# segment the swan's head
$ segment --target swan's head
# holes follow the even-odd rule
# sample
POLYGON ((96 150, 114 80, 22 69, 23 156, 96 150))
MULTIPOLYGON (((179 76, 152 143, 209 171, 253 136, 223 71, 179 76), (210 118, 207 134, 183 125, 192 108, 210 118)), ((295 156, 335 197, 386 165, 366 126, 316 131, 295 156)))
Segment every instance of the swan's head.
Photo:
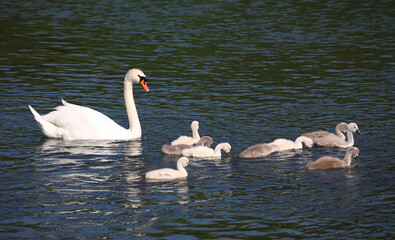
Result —
POLYGON ((199 146, 203 146, 210 147, 213 143, 213 139, 211 137, 207 136, 204 136, 195 144, 199 146))
POLYGON ((150 91, 147 84, 147 79, 145 75, 141 70, 137 69, 130 69, 126 75, 125 79, 126 78, 129 81, 133 83, 138 83, 147 91, 145 92, 150 92, 150 91))
POLYGON ((189 165, 189 159, 186 157, 182 157, 178 159, 178 162, 181 163, 182 167, 185 168, 189 165))
POLYGON ((230 157, 231 156, 230 152, 231 148, 231 145, 228 143, 223 143, 222 149, 223 149, 226 154, 226 157, 230 157))
POLYGON ((301 137, 298 137, 295 141, 296 144, 303 143, 304 143, 304 145, 308 148, 312 148, 313 146, 313 140, 310 138, 303 136, 299 136, 301 137))
POLYGON ((218 145, 222 148, 221 149, 226 153, 226 156, 230 156, 231 145, 228 143, 222 143, 218 145))
POLYGON ((352 132, 356 132, 359 136, 360 134, 360 132, 358 127, 356 123, 349 123, 348 126, 348 130, 352 132))
POLYGON ((352 157, 357 161, 358 161, 359 151, 360 150, 356 147, 351 147, 346 151, 349 152, 350 152, 352 157))
POLYGON ((347 123, 342 122, 337 125, 337 126, 342 133, 343 131, 343 133, 347 131, 348 127, 347 123))
POLYGON ((307 148, 312 148, 313 146, 313 140, 311 138, 307 138, 307 136, 305 140, 304 138, 304 143, 307 148))
POLYGON ((199 129, 199 122, 197 121, 193 121, 191 124, 191 129, 199 129))

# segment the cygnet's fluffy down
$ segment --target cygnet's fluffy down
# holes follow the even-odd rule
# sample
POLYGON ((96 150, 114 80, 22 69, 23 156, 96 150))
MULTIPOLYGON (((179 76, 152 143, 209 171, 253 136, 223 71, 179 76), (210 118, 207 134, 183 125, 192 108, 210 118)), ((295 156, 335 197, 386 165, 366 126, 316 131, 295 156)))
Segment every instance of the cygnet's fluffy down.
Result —
POLYGON ((220 143, 213 149, 208 147, 202 146, 195 147, 187 149, 184 149, 182 152, 183 155, 189 157, 206 158, 221 158, 221 150, 222 150, 228 155, 226 156, 230 156, 231 145, 228 143, 220 143))
POLYGON ((328 147, 340 147, 345 148, 350 147, 354 145, 354 141, 353 132, 356 132, 357 134, 361 134, 360 133, 359 129, 356 123, 352 123, 348 124, 346 133, 347 135, 347 140, 341 138, 341 137, 334 135, 328 135, 321 138, 318 138, 315 142, 317 146, 328 147))
POLYGON ((200 136, 198 131, 199 127, 199 122, 197 121, 193 121, 191 124, 192 133, 192 137, 186 136, 181 136, 171 142, 171 145, 176 145, 183 144, 192 145, 196 143, 200 140, 200 136))
POLYGON ((148 179, 164 180, 168 180, 180 178, 184 178, 188 176, 188 174, 185 168, 187 167, 189 163, 189 159, 185 157, 182 157, 178 159, 177 164, 177 170, 169 168, 165 168, 156 170, 150 171, 145 174, 145 178, 148 179))
POLYGON ((282 151, 294 149, 299 149, 303 148, 303 144, 301 143, 304 143, 306 147, 311 148, 313 145, 313 140, 307 137, 301 136, 294 141, 285 139, 277 139, 270 143, 268 144, 272 145, 276 145, 279 149, 279 151, 282 151))
POLYGON ((345 135, 344 134, 347 130, 347 123, 342 122, 338 124, 335 129, 336 134, 331 133, 326 131, 318 131, 307 133, 302 134, 302 136, 308 137, 312 139, 314 143, 315 141, 316 143, 316 139, 324 137, 328 135, 334 135, 339 137, 343 139, 345 139, 345 135))
POLYGON ((307 170, 319 170, 330 169, 341 168, 350 166, 352 158, 354 158, 357 162, 357 160, 359 153, 359 149, 355 147, 352 147, 348 148, 344 158, 343 160, 329 156, 326 156, 322 157, 315 161, 310 163, 306 166, 307 170))
POLYGON ((182 150, 194 147, 195 146, 204 146, 209 147, 211 146, 213 142, 212 138, 208 136, 203 136, 196 144, 192 145, 183 144, 173 145, 163 145, 162 148, 162 152, 166 154, 177 155, 182 155, 182 150))
POLYGON ((251 146, 240 153, 240 157, 243 158, 257 158, 264 157, 272 153, 280 150, 278 146, 277 145, 265 144, 258 144, 251 146))

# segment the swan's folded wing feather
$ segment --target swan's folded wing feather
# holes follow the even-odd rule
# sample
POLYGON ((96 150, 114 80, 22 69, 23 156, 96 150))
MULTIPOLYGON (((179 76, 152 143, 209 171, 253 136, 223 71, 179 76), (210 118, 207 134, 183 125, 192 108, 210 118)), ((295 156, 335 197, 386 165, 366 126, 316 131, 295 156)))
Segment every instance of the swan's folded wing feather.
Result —
POLYGON ((84 138, 84 136, 97 137, 110 132, 114 133, 120 131, 126 130, 120 126, 115 122, 111 119, 105 115, 95 110, 91 109, 87 107, 80 106, 73 104, 67 104, 64 106, 60 106, 56 107, 56 110, 49 113, 41 117, 45 120, 52 123, 58 127, 65 129, 71 132, 74 138, 84 138), (96 134, 96 136, 92 136, 92 134, 96 134))

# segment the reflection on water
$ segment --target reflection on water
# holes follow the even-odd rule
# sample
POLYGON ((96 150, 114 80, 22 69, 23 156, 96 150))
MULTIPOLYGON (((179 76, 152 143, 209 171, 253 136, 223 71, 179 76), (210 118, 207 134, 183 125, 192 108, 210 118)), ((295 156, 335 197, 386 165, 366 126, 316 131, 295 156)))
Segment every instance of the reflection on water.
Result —
POLYGON ((123 154, 127 156, 138 156, 142 154, 141 140, 127 141, 123 142, 121 141, 99 140, 88 140, 82 141, 78 140, 74 141, 67 141, 59 139, 43 139, 42 144, 37 147, 38 154, 50 154, 67 153, 75 155, 95 155, 99 156, 112 155, 123 154))

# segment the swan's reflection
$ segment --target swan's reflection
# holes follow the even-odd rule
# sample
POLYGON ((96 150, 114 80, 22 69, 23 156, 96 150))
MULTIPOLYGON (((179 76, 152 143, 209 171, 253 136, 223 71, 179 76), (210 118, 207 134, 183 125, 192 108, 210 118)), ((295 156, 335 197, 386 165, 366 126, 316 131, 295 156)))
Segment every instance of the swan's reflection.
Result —
POLYGON ((80 140, 68 141, 57 139, 43 139, 42 144, 36 148, 42 154, 70 153, 74 155, 116 155, 123 154, 129 156, 137 156, 142 154, 141 140, 127 141, 101 140, 80 140))
POLYGON ((39 181, 53 184, 51 191, 65 193, 65 197, 70 192, 76 192, 83 198, 88 195, 93 195, 93 198, 100 198, 103 191, 104 192, 120 191, 120 189, 126 193, 137 196, 139 195, 139 184, 120 184, 124 176, 131 173, 130 181, 141 182, 141 172, 145 165, 140 156, 142 152, 141 140, 131 141, 66 141, 54 139, 45 139, 36 148, 35 164, 40 172, 40 177, 39 181))
POLYGON ((145 200, 150 204, 154 203, 157 204, 168 204, 173 201, 179 204, 186 204, 190 202, 189 189, 187 178, 183 179, 177 179, 172 181, 162 182, 164 181, 152 180, 148 181, 149 185, 147 186, 147 190, 150 194, 145 195, 145 200))

